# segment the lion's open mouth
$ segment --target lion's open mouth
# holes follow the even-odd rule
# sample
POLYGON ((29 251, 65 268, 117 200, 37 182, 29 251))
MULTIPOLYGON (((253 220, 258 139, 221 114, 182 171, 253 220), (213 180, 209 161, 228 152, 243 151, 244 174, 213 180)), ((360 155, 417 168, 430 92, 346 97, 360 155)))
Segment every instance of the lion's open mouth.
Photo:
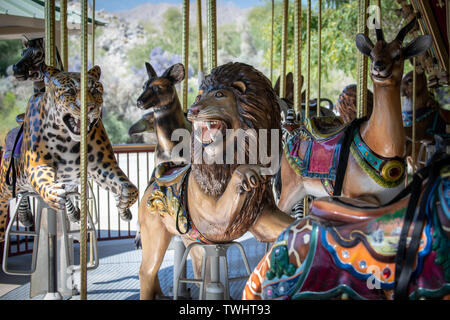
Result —
POLYGON ((224 121, 218 120, 196 120, 192 122, 193 124, 194 134, 198 137, 200 134, 200 139, 203 145, 208 145, 217 140, 218 138, 223 136, 226 132, 227 125, 224 121))
MULTIPOLYGON (((81 131, 81 119, 77 119, 73 117, 69 114, 66 114, 63 118, 63 120, 68 129, 75 135, 80 135, 81 131)), ((88 125, 87 128, 89 132, 92 124, 88 122, 88 125)))

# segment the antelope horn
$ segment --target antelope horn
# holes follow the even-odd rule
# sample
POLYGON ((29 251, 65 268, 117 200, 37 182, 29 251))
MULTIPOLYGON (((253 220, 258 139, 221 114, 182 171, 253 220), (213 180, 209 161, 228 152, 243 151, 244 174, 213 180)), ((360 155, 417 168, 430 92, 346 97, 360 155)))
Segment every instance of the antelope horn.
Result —
POLYGON ((417 20, 415 16, 408 24, 399 31, 395 39, 401 42, 403 42, 404 39, 408 32, 414 27, 417 20))

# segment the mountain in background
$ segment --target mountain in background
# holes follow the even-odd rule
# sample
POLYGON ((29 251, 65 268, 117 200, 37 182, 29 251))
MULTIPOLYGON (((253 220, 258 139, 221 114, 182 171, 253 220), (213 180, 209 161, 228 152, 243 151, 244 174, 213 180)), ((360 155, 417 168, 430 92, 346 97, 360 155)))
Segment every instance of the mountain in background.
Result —
MULTIPOLYGON (((156 27, 163 22, 164 13, 168 8, 173 7, 177 8, 181 10, 181 4, 177 5, 166 3, 160 3, 156 4, 150 3, 146 3, 129 10, 114 12, 114 14, 130 23, 134 23, 142 21, 148 22, 149 20, 156 27)), ((231 1, 217 1, 217 25, 232 24, 237 24, 243 22, 246 18, 251 9, 251 8, 242 9, 231 1)), ((193 1, 190 6, 190 25, 195 27, 196 21, 196 5, 193 1)), ((202 8, 202 19, 205 24, 206 22, 206 7, 203 3, 202 8)))

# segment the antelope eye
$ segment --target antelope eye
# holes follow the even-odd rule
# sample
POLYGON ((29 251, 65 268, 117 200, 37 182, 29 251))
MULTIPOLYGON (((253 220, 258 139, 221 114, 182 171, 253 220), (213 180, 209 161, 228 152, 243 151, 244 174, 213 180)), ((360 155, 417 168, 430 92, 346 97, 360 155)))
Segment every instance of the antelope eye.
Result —
POLYGON ((214 96, 217 98, 225 97, 224 96, 224 95, 221 91, 217 91, 214 96))
POLYGON ((394 56, 394 60, 399 60, 400 58, 400 54, 397 54, 394 56))

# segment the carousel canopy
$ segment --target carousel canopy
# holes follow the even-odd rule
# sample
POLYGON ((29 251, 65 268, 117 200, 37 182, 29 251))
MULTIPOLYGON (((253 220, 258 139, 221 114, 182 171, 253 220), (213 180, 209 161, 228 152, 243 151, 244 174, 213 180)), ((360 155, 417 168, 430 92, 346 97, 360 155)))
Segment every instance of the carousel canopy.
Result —
MULTIPOLYGON (((24 34, 27 38, 43 37, 45 33, 45 22, 44 18, 45 12, 45 1, 35 0, 0 0, 0 39, 15 39, 22 38, 24 34)), ((80 29, 81 13, 67 9, 67 25, 69 34, 77 33, 80 29)), ((59 34, 60 22, 59 24, 60 14, 60 7, 55 5, 56 10, 55 15, 56 22, 55 27, 58 35, 59 34)), ((100 19, 95 19, 95 24, 99 26, 104 26, 107 22, 100 19)), ((88 18, 88 23, 92 22, 92 18, 88 18)))

